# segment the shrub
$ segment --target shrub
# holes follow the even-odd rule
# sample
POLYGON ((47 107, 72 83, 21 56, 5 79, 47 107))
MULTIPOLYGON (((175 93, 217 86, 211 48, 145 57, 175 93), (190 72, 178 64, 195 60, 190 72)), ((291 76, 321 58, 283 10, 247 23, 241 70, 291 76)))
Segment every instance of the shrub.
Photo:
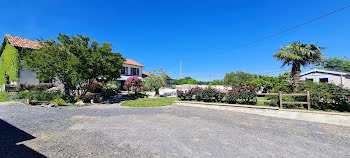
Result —
POLYGON ((39 101, 51 101, 55 99, 62 98, 62 95, 60 93, 54 92, 48 92, 32 91, 23 91, 19 92, 16 98, 19 99, 35 99, 39 101))
POLYGON ((233 91, 228 91, 226 95, 226 102, 231 104, 236 103, 238 98, 239 98, 238 95, 240 93, 235 90, 231 90, 233 91))
POLYGON ((136 92, 134 93, 138 93, 144 88, 144 84, 143 86, 141 79, 137 77, 129 77, 125 82, 125 86, 123 87, 129 91, 130 90, 136 92))
POLYGON ((111 98, 109 97, 114 96, 118 93, 119 88, 120 87, 114 84, 107 84, 103 86, 101 93, 101 95, 107 98, 111 98))
POLYGON ((331 93, 333 94, 335 103, 336 109, 342 111, 350 111, 350 90, 345 89, 341 87, 338 87, 334 85, 330 85, 331 93))
MULTIPOLYGON (((325 110, 330 109, 334 109, 333 102, 334 95, 331 93, 330 84, 325 83, 321 83, 321 84, 310 81, 305 81, 304 83, 303 81, 299 88, 299 91, 304 93, 305 91, 309 91, 310 95, 310 103, 312 108, 316 109, 325 110)), ((305 102, 305 97, 299 97, 304 100, 305 102)), ((301 101, 300 98, 299 101, 301 101)))
POLYGON ((226 93, 221 91, 222 90, 217 90, 217 88, 214 92, 214 97, 216 102, 222 102, 223 98, 227 95, 226 93))
POLYGON ((243 86, 237 90, 238 94, 238 98, 243 100, 244 103, 248 103, 256 97, 256 88, 254 86, 250 85, 248 86, 243 86))
POLYGON ((194 95, 196 100, 198 101, 202 100, 203 89, 200 87, 194 87, 196 88, 192 88, 191 91, 193 95, 194 95))
POLYGON ((53 87, 54 87, 56 86, 52 83, 48 83, 32 84, 20 83, 20 89, 18 90, 23 91, 27 90, 30 91, 45 91, 53 87))
POLYGON ((56 99, 54 100, 56 104, 60 106, 64 104, 66 102, 62 99, 56 99))
POLYGON ((87 91, 93 93, 101 93, 103 84, 99 82, 98 83, 96 82, 94 83, 92 83, 86 87, 87 91))

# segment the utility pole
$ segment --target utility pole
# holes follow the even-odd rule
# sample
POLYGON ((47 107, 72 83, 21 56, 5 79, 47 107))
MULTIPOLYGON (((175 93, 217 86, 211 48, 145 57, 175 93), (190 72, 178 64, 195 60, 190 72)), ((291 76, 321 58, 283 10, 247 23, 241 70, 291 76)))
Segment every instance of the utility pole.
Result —
POLYGON ((180 60, 180 80, 182 77, 182 60, 180 60))

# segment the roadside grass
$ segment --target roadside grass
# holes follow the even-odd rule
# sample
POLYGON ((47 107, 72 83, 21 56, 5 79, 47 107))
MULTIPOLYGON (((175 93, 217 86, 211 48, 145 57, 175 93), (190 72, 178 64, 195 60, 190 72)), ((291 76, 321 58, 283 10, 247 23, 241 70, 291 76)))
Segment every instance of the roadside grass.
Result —
POLYGON ((121 104, 122 106, 137 107, 154 107, 170 105, 175 101, 180 99, 176 98, 141 98, 139 99, 126 101, 121 104))
POLYGON ((8 98, 10 95, 10 93, 6 92, 0 92, 0 102, 3 102, 11 100, 8 98))

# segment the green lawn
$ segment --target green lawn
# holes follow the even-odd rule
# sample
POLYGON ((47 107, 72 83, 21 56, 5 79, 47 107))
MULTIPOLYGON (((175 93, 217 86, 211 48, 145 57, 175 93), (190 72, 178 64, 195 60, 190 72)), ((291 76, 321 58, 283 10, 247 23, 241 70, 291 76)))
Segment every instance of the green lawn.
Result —
POLYGON ((179 99, 175 98, 141 98, 139 99, 126 101, 121 104, 122 106, 137 107, 152 107, 163 106, 170 105, 175 101, 179 99))
POLYGON ((0 102, 10 101, 9 100, 9 98, 8 98, 10 94, 11 93, 4 92, 0 92, 0 102))

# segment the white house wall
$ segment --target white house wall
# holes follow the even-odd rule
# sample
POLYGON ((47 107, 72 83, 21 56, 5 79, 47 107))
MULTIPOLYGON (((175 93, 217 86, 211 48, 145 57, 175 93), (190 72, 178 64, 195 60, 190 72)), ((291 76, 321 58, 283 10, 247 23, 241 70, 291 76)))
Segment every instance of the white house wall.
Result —
MULTIPOLYGON (((131 76, 131 73, 131 68, 138 68, 139 70, 139 74, 140 75, 136 75, 138 76, 141 77, 142 77, 142 67, 140 66, 133 65, 127 64, 123 64, 123 67, 128 67, 128 74, 122 74, 125 75, 131 76)), ((133 75, 132 76, 133 76, 137 76, 133 75)))

